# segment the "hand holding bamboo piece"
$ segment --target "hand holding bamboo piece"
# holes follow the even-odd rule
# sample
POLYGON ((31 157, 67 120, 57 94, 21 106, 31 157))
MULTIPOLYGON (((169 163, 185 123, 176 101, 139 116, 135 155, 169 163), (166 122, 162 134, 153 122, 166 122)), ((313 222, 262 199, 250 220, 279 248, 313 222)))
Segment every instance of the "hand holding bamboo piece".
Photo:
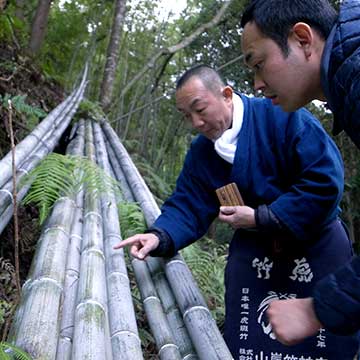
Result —
POLYGON ((229 184, 215 190, 221 205, 219 215, 219 220, 229 224, 235 229, 242 228, 252 228, 256 226, 254 209, 246 206, 235 182, 229 184))
POLYGON ((235 182, 229 184, 217 189, 216 191, 219 201, 222 206, 239 206, 237 205, 243 206, 245 205, 241 195, 235 182))

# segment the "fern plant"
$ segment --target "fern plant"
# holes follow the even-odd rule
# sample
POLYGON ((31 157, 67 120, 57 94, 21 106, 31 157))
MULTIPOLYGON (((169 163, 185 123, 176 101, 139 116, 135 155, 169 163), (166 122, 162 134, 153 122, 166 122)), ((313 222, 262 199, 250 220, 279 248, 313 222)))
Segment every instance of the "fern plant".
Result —
POLYGON ((26 101, 27 95, 17 95, 13 96, 6 94, 3 96, 0 95, 0 103, 4 108, 8 109, 8 101, 11 100, 12 106, 15 111, 19 114, 21 114, 27 117, 27 124, 31 126, 28 127, 32 128, 35 126, 39 119, 44 118, 47 114, 45 111, 38 107, 27 104, 26 101))
POLYGON ((67 196, 73 198, 85 185, 87 190, 93 192, 94 196, 112 189, 119 192, 118 183, 95 164, 86 158, 78 156, 56 154, 58 153, 52 153, 42 160, 39 165, 24 178, 22 184, 30 183, 32 184, 29 192, 23 200, 23 204, 33 203, 39 210, 39 219, 41 224, 46 219, 56 200, 62 196, 67 196))
POLYGON ((87 99, 83 99, 79 105, 79 107, 76 113, 76 118, 90 118, 95 120, 98 121, 105 118, 106 116, 101 107, 99 103, 91 101, 87 99))
POLYGON ((121 234, 124 239, 138 233, 143 233, 146 228, 145 220, 139 204, 132 202, 122 202, 118 204, 119 219, 120 219, 121 234))
POLYGON ((0 360, 32 360, 32 357, 20 348, 6 342, 0 342, 0 360))
POLYGON ((214 246, 206 250, 201 248, 201 242, 207 238, 204 239, 189 246, 183 249, 181 252, 185 260, 192 272, 196 280, 203 292, 213 316, 220 328, 224 322, 225 315, 224 306, 224 270, 226 262, 226 246, 222 245, 214 246))

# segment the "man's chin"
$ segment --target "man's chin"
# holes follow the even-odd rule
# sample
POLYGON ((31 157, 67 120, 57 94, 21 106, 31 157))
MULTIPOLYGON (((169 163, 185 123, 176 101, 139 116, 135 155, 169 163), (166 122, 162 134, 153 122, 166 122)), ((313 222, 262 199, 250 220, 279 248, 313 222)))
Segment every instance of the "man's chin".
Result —
POLYGON ((283 111, 286 112, 293 112, 297 110, 298 109, 297 107, 290 104, 288 104, 278 103, 278 107, 279 105, 283 111))

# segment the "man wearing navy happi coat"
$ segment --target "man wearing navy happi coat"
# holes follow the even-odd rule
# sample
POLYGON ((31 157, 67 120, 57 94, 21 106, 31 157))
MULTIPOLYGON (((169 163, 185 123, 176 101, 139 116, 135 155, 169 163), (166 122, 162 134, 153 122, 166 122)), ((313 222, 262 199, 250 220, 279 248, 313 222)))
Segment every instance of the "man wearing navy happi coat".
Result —
POLYGON ((225 86, 217 73, 207 66, 201 65, 187 71, 178 81, 176 95, 177 106, 200 134, 192 143, 173 194, 163 205, 161 214, 146 234, 138 234, 122 242, 118 247, 131 245, 131 254, 141 260, 149 254, 153 256, 170 256, 203 236, 216 217, 232 226, 236 230, 230 245, 227 265, 225 270, 226 312, 224 337, 234 358, 241 360, 287 360, 352 359, 359 345, 356 337, 339 337, 321 329, 317 335, 294 347, 286 347, 277 341, 266 318, 265 311, 272 300, 309 296, 316 281, 348 261, 352 255, 352 248, 346 232, 339 218, 339 204, 343 191, 343 164, 338 149, 317 120, 305 108, 293 113, 286 113, 266 99, 250 98, 233 92, 229 86, 225 86), (236 182, 246 206, 220 207, 215 190, 232 182, 236 182))

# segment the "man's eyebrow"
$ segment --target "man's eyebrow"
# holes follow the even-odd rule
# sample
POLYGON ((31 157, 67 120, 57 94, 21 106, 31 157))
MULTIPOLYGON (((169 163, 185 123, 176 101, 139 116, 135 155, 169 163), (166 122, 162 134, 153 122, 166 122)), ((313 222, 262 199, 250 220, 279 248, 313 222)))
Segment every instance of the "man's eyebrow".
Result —
POLYGON ((193 108, 196 104, 202 100, 201 98, 195 98, 190 104, 190 108, 193 108))

